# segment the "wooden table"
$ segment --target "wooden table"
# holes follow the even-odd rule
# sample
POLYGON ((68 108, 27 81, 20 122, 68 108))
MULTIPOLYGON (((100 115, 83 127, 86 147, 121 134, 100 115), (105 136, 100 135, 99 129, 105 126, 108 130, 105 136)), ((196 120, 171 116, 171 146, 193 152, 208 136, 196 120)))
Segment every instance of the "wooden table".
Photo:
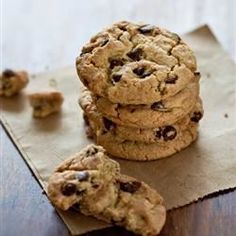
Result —
MULTIPOLYGON (((74 59, 80 48, 92 34, 111 22, 123 19, 148 22, 161 25, 175 31, 181 33, 203 23, 209 23, 228 52, 236 59, 236 23, 235 0, 226 0, 217 2, 213 0, 196 1, 192 0, 169 1, 153 0, 92 0, 85 2, 74 0, 67 1, 51 0, 32 1, 28 0, 15 1, 9 0, 3 2, 2 68, 23 68, 33 73, 45 70, 57 68, 70 64, 74 64, 74 59)), ((58 216, 9 137, 2 126, 0 126, 1 139, 0 148, 0 175, 1 179, 0 200, 0 236, 22 235, 27 236, 57 236, 69 235, 68 230, 58 216)), ((201 201, 179 209, 168 212, 166 224, 161 235, 187 236, 192 235, 232 236, 236 235, 236 190, 231 190, 212 195, 201 201)), ((91 233, 86 235, 132 235, 122 229, 116 228, 91 233)))

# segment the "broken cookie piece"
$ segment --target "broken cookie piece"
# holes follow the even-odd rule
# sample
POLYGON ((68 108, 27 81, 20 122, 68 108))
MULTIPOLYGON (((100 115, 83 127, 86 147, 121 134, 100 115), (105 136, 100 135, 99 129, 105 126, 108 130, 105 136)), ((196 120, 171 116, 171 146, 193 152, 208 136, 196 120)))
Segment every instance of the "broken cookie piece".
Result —
POLYGON ((86 215, 89 215, 113 224, 125 227, 128 230, 140 235, 149 236, 158 234, 164 225, 166 217, 166 210, 164 206, 162 197, 153 189, 145 183, 134 178, 120 173, 120 166, 117 162, 108 157, 103 147, 91 144, 87 146, 78 153, 64 161, 55 171, 50 178, 48 184, 48 195, 53 204, 57 207, 63 210, 75 209, 86 215))
POLYGON ((42 118, 47 116, 53 113, 58 112, 59 112, 64 99, 62 94, 59 92, 43 92, 39 93, 36 93, 29 95, 29 98, 30 104, 33 108, 33 116, 37 118, 42 118))
POLYGON ((3 96, 10 97, 18 93, 24 88, 25 88, 29 81, 28 74, 26 71, 14 71, 9 69, 5 69, 0 76, 0 96, 3 96))

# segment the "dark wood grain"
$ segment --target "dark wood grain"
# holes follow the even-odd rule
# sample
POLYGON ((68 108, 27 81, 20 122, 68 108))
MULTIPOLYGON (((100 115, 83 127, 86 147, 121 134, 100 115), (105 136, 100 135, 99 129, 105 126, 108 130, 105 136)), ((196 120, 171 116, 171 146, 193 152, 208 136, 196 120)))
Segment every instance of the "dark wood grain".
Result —
MULTIPOLYGON (((46 197, 42 192, 41 188, 2 126, 0 127, 1 139, 1 157, 0 155, 1 165, 0 214, 1 218, 0 225, 0 236, 11 236, 15 235, 34 236, 58 236, 69 235, 67 228, 58 216, 46 197)), ((213 194, 209 197, 203 200, 185 207, 174 210, 168 212, 165 226, 160 235, 161 236, 236 236, 236 190, 229 190, 217 194, 213 194)), ((130 236, 134 234, 117 227, 98 231, 86 234, 88 236, 96 236, 100 235, 107 236, 130 236)))
POLYGON ((61 236, 69 234, 67 228, 57 214, 39 185, 28 167, 4 130, 2 126, 0 127, 1 139, 1 154, 0 158, 1 162, 0 175, 1 173, 0 204, 0 214, 1 218, 0 229, 0 236, 16 236, 20 235, 28 236, 59 235, 61 236))

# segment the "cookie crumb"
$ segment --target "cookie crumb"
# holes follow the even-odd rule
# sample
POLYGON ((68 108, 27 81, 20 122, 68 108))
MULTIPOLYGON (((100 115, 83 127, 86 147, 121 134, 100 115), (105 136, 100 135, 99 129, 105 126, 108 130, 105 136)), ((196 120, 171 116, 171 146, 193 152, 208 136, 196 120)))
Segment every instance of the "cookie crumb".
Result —
POLYGON ((59 92, 40 92, 42 93, 38 93, 30 94, 29 97, 30 104, 33 108, 33 116, 36 118, 43 118, 53 113, 58 112, 59 112, 64 99, 62 94, 59 92))
POLYGON ((6 69, 1 73, 0 78, 0 96, 10 97, 14 95, 19 93, 22 89, 26 87, 29 81, 29 77, 27 72, 22 70, 23 71, 14 71, 10 69, 6 69))

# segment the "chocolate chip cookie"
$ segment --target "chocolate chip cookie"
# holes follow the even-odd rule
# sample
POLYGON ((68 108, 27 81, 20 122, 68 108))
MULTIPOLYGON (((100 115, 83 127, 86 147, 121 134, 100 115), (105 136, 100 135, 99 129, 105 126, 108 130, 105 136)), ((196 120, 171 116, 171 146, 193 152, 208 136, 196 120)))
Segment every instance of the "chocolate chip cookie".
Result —
POLYGON ((42 92, 38 93, 30 94, 29 97, 30 104, 33 108, 33 116, 36 118, 43 118, 53 113, 59 112, 64 99, 62 94, 59 92, 42 92))
POLYGON ((80 152, 72 157, 64 161, 55 171, 49 179, 48 188, 48 195, 53 204, 57 207, 63 210, 67 210, 73 208, 86 215, 90 215, 107 222, 122 226, 129 230, 141 235, 155 235, 159 233, 164 224, 166 216, 166 211, 164 206, 162 197, 153 189, 146 184, 131 177, 120 174, 119 164, 108 157, 102 147, 93 145, 89 145, 80 152))
POLYGON ((178 35, 161 28, 144 24, 136 24, 129 22, 119 22, 104 30, 91 38, 90 42, 83 47, 82 52, 76 61, 77 72, 84 85, 95 94, 106 98, 114 103, 129 104, 151 104, 174 95, 184 88, 188 84, 194 82, 199 74, 196 70, 196 59, 191 49, 182 40, 178 35))
POLYGON ((84 110, 84 118, 87 124, 86 131, 88 137, 92 138, 95 136, 108 136, 120 141, 120 142, 128 140, 133 141, 149 143, 168 143, 182 136, 182 133, 191 122, 193 125, 198 123, 203 115, 202 101, 199 99, 193 110, 183 118, 175 123, 174 124, 160 127, 146 129, 129 127, 118 125, 113 122, 102 115, 98 112, 96 107, 93 103, 85 105, 81 108, 84 110))
POLYGON ((174 96, 161 101, 155 102, 150 105, 129 105, 117 104, 111 103, 108 99, 101 97, 94 96, 91 92, 85 89, 81 94, 79 102, 82 109, 87 104, 92 103, 96 104, 98 110, 108 119, 119 125, 137 128, 152 128, 169 125, 175 123, 191 112, 195 105, 198 99, 199 93, 199 83, 195 82, 190 84, 185 88, 174 96))
POLYGON ((26 71, 14 71, 9 69, 5 69, 0 76, 0 96, 3 96, 10 97, 18 93, 24 88, 26 87, 29 81, 28 74, 26 71))

